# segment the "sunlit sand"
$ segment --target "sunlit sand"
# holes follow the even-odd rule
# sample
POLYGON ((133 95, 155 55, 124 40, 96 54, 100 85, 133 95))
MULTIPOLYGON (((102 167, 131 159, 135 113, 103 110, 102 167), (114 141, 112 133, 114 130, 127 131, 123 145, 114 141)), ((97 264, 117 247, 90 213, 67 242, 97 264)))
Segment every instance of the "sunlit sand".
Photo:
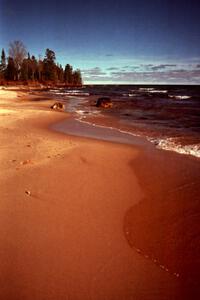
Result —
MULTIPOLYGON (((51 111, 49 107, 55 100, 31 101, 40 98, 40 94, 33 96, 26 94, 22 97, 17 97, 17 92, 0 90, 1 144, 0 169, 0 241, 1 249, 0 256, 1 284, 0 295, 1 299, 25 299, 110 299, 160 299, 188 299, 189 288, 187 278, 187 270, 183 268, 181 273, 176 265, 169 265, 165 255, 156 250, 154 245, 163 252, 168 242, 169 250, 172 244, 171 240, 162 239, 158 234, 161 230, 156 213, 166 221, 171 223, 171 216, 167 212, 173 210, 177 218, 182 205, 175 207, 169 200, 165 206, 165 214, 160 208, 160 202, 168 191, 174 189, 177 193, 177 187, 190 177, 195 181, 199 172, 198 164, 193 160, 188 160, 184 168, 184 158, 180 158, 175 154, 150 148, 146 149, 144 145, 126 145, 69 135, 53 131, 49 127, 68 118, 68 114, 51 111), (195 173, 189 173, 195 165, 195 173), (149 238, 144 235, 148 230, 149 238), (164 175, 166 171, 167 181, 164 175), (157 242, 151 244, 151 240, 157 242)), ((193 289, 197 289, 195 279, 193 289)))

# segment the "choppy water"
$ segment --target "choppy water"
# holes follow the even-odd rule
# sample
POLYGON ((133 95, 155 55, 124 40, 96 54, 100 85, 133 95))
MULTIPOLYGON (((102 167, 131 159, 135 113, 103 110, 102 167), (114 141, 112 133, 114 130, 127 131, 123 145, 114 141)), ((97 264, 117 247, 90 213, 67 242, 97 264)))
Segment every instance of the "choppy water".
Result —
POLYGON ((54 94, 66 103, 66 110, 76 114, 76 119, 86 122, 107 127, 111 127, 108 123, 117 129, 133 135, 146 137, 149 141, 153 143, 159 148, 178 152, 182 154, 189 154, 200 158, 200 86, 146 86, 124 85, 96 85, 94 86, 88 86, 78 89, 53 89, 49 91, 54 94), (106 109, 96 108, 95 103, 99 96, 109 96, 113 102, 113 109, 106 109), (109 123, 108 120, 109 116, 113 120, 109 123), (107 118, 103 118, 105 115, 107 118))

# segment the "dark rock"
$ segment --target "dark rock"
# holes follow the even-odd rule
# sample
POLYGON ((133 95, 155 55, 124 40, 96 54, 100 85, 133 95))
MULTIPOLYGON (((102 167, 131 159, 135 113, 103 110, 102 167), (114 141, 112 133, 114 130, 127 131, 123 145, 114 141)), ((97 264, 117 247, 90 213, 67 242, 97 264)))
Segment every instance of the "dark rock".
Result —
POLYGON ((113 104, 111 101, 112 100, 108 97, 102 97, 98 99, 96 105, 96 107, 108 108, 112 108, 113 104))
POLYGON ((51 107, 51 109, 58 110, 64 110, 65 109, 65 105, 63 103, 59 102, 55 102, 51 107))

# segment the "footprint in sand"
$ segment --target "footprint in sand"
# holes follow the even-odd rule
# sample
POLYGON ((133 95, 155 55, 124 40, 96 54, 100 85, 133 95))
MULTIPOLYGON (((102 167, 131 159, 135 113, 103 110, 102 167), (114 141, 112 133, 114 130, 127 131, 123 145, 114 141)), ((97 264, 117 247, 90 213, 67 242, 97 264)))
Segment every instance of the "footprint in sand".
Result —
POLYGON ((25 160, 20 162, 21 165, 25 165, 33 163, 31 160, 25 160))
POLYGON ((25 193, 29 196, 31 196, 31 192, 29 190, 25 190, 25 193))
POLYGON ((13 163, 17 161, 16 159, 11 159, 13 160, 8 160, 13 163))

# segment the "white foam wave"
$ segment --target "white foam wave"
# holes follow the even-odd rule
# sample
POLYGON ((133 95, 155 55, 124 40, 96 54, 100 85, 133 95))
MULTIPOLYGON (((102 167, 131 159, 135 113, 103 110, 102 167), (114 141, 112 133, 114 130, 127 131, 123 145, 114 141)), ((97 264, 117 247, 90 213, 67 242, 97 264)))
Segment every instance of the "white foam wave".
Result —
POLYGON ((177 140, 176 138, 168 138, 164 139, 152 138, 148 138, 149 141, 155 144, 158 149, 162 149, 170 151, 173 151, 181 154, 190 155, 197 157, 200 157, 200 144, 181 145, 177 140))
POLYGON ((88 96, 91 94, 87 92, 83 92, 78 90, 68 90, 70 91, 65 91, 65 94, 70 95, 77 96, 75 95, 82 96, 88 96))
POLYGON ((141 135, 134 133, 119 129, 115 127, 109 126, 101 125, 87 121, 83 120, 84 116, 82 117, 76 118, 76 120, 82 123, 90 125, 98 128, 102 128, 114 130, 119 132, 123 134, 130 135, 136 137, 141 137, 141 135))
POLYGON ((69 90, 65 91, 67 90, 64 91, 63 89, 51 89, 48 91, 55 93, 57 95, 64 95, 79 96, 88 96, 91 95, 87 92, 84 92, 80 90, 69 90))
POLYGON ((152 90, 150 91, 148 92, 150 93, 154 93, 165 94, 169 91, 165 90, 152 90))
POLYGON ((51 89, 48 91, 53 92, 60 92, 61 89, 51 89))
POLYGON ((144 92, 148 92, 154 90, 154 88, 139 88, 140 91, 144 92))
POLYGON ((137 95, 138 94, 132 93, 125 93, 124 92, 123 97, 133 97, 137 95))
POLYGON ((160 94, 164 94, 168 93, 168 90, 161 90, 153 88, 139 88, 139 91, 143 92, 154 93, 160 94))
POLYGON ((81 117, 78 118, 83 119, 81 118, 86 118, 86 114, 87 116, 90 115, 97 115, 101 114, 101 111, 95 110, 89 111, 79 110, 74 111, 81 117))
POLYGON ((76 110, 76 113, 82 115, 84 115, 85 111, 83 110, 76 110))
POLYGON ((67 93, 61 92, 55 92, 55 91, 53 92, 57 95, 65 95, 67 93))
MULTIPOLYGON (((156 147, 156 148, 164 150, 178 152, 176 153, 187 155, 191 155, 200 158, 200 144, 181 145, 177 140, 177 138, 173 138, 173 137, 164 139, 156 138, 146 137, 149 142, 153 143, 156 147)), ((80 110, 76 112, 80 115, 79 116, 76 120, 82 123, 99 128, 103 128, 117 131, 123 134, 125 134, 134 137, 144 137, 143 135, 124 130, 115 127, 103 125, 101 125, 94 123, 85 120, 86 116, 84 115, 84 111, 80 110)))
POLYGON ((170 98, 173 98, 177 100, 186 100, 191 98, 191 96, 185 95, 179 95, 173 96, 175 95, 169 95, 170 98))

